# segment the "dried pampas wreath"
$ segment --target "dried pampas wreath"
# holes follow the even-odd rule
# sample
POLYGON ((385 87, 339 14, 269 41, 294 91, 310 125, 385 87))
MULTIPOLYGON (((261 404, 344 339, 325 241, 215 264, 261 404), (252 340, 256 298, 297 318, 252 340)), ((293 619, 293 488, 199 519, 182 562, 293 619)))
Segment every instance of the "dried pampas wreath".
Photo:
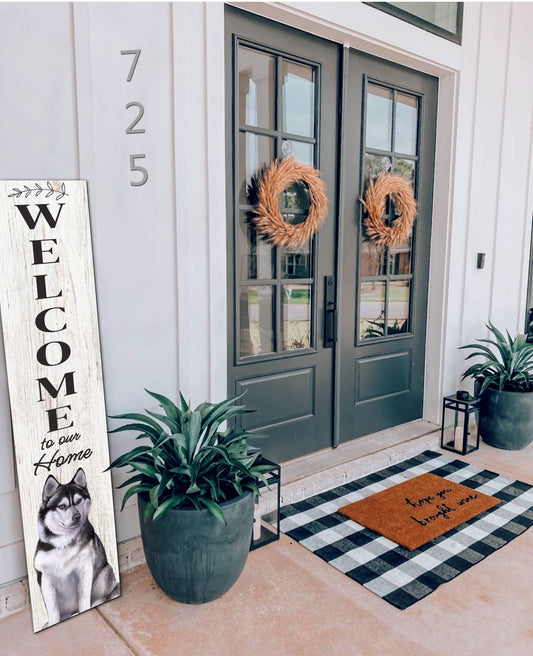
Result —
POLYGON ((384 173, 369 182, 364 198, 360 199, 368 214, 364 222, 367 234, 369 238, 384 246, 393 247, 403 241, 411 232, 416 215, 417 207, 411 184, 401 175, 388 173, 384 173), (394 202, 398 215, 389 227, 382 220, 386 205, 386 200, 389 195, 394 202))
POLYGON ((326 189, 324 182, 320 179, 318 171, 312 167, 298 162, 292 156, 290 158, 274 162, 260 175, 257 194, 257 203, 254 220, 257 231, 266 237, 274 244, 278 246, 296 246, 305 242, 316 232, 323 222, 326 215, 327 207, 326 189), (307 217, 301 224, 293 225, 285 222, 278 206, 278 197, 287 187, 297 182, 305 183, 309 191, 310 205, 307 217))

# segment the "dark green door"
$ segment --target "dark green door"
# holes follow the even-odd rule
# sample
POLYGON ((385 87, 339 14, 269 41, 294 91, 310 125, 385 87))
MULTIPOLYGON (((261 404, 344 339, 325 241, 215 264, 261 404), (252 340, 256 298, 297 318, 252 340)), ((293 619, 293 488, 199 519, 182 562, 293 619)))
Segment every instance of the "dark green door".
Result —
MULTIPOLYGON (((425 351, 437 95, 437 79, 356 51, 350 51, 344 78, 347 86, 347 98, 343 131, 343 193, 344 205, 339 266, 339 350, 337 378, 339 391, 336 436, 339 441, 348 440, 422 417, 425 359, 425 351), (418 206, 417 216, 411 236, 392 248, 379 246, 366 235, 364 223, 366 217, 359 199, 364 193, 367 181, 386 171, 401 174, 412 183, 418 206)), ((389 224, 394 218, 394 208, 389 201, 384 221, 389 224)))
MULTIPOLYGON (((336 118, 338 94, 339 48, 334 44, 227 7, 226 12, 227 165, 228 177, 228 233, 233 238, 228 247, 229 349, 229 386, 231 394, 246 391, 246 405, 258 411, 245 417, 243 427, 269 436, 259 444, 266 456, 282 461, 331 446, 333 414, 333 348, 324 347, 322 333, 324 298, 324 277, 334 275, 335 261, 336 171, 338 134, 336 118), (319 169, 327 187, 329 202, 327 218, 319 234, 299 248, 278 248, 257 237, 253 224, 254 178, 262 166, 290 155, 319 169)), ((293 185, 282 195, 280 206, 286 221, 296 223, 305 218, 309 201, 305 185, 293 185)))
MULTIPOLYGON (((301 32, 226 6, 227 183, 228 245, 228 366, 230 394, 246 391, 246 405, 258 411, 245 417, 242 427, 267 436, 260 444, 265 455, 281 462, 422 416, 424 354, 437 82, 431 78, 351 50, 301 32), (253 225, 255 178, 262 166, 290 155, 319 169, 328 193, 328 216, 318 234, 301 248, 276 248, 256 235, 253 225), (365 236, 359 196, 364 192, 365 179, 389 168, 412 180, 420 208, 413 236, 393 249, 379 251, 365 236), (337 341, 326 339, 333 336, 333 308, 338 312, 337 341)), ((304 220, 309 203, 305 185, 295 185, 280 195, 280 207, 288 223, 304 220)))

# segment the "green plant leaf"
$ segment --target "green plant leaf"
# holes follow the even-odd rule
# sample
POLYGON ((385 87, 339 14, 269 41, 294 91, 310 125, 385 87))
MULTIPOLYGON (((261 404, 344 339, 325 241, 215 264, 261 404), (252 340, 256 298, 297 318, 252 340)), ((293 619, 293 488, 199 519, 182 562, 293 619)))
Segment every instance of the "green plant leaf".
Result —
POLYGON ((116 433, 126 431, 136 431, 148 434, 152 439, 157 439, 162 429, 160 427, 158 432, 151 426, 147 424, 134 423, 130 424, 123 425, 112 430, 108 433, 116 433))
POLYGON ((146 389, 145 391, 159 402, 168 417, 178 423, 179 427, 181 423, 181 414, 179 410, 175 404, 171 400, 164 396, 150 391, 146 389))
POLYGON ((222 522, 223 524, 227 525, 227 523, 223 512, 220 506, 216 503, 210 499, 206 498, 200 498, 199 500, 202 505, 218 520, 222 522))
POLYGON ((183 494, 181 494, 174 497, 167 499, 161 503, 154 513, 153 517, 154 521, 158 519, 163 515, 170 510, 179 506, 187 496, 183 494))

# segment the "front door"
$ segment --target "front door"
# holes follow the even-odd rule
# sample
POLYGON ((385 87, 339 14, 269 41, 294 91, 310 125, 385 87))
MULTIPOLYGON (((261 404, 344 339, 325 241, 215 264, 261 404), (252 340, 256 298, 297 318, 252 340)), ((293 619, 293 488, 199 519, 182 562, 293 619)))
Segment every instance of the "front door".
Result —
MULTIPOLYGON (((345 75, 347 95, 343 133, 344 155, 343 186, 344 212, 341 218, 342 233, 339 268, 339 344, 337 440, 342 442, 422 417, 423 400, 430 236, 432 207, 437 90, 437 79, 356 51, 350 51, 345 75), (360 201, 369 181, 385 171, 400 174, 411 183, 417 203, 417 215, 411 235, 392 247, 384 247, 368 237, 365 228, 366 214, 360 201)), ((394 206, 388 201, 383 223, 389 225, 394 219, 394 206)))
MULTIPOLYGON (((341 46, 226 6, 226 50, 228 205, 228 292, 228 365, 230 394, 246 391, 245 404, 256 411, 245 416, 241 427, 266 436, 259 442, 265 456, 283 462, 422 415, 425 327, 434 139, 435 81, 425 76, 354 51, 343 53, 341 46), (320 231, 307 243, 296 248, 277 248, 258 236, 254 228, 253 215, 257 177, 262 167, 289 155, 319 169, 328 193, 328 214, 320 231), (406 242, 381 252, 365 237, 360 199, 367 177, 388 169, 402 173, 413 183, 420 204, 416 230, 406 242)), ((286 221, 296 223, 304 219, 310 202, 305 185, 292 185, 280 196, 280 208, 286 221)))

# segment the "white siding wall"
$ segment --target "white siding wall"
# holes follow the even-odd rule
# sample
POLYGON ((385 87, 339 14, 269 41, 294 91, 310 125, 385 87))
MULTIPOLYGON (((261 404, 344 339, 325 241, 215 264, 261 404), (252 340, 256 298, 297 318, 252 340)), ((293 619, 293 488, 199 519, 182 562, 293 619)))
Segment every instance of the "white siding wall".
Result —
MULTIPOLYGON (((142 387, 175 394, 179 385, 196 402, 225 395, 225 348, 226 342, 223 7, 215 3, 25 4, 0 4, 0 178, 87 178, 89 189, 107 407, 109 415, 141 408, 150 403, 142 387), (144 153, 150 180, 143 187, 130 187, 129 154, 144 153), (144 103, 143 135, 124 134, 135 113, 124 105, 132 100, 144 103), (125 82, 131 59, 119 51, 138 48, 143 51, 132 83, 125 82)), ((533 70, 530 64, 530 35, 533 24, 533 4, 466 3, 463 47, 457 46, 359 3, 247 3, 244 8, 440 76, 439 115, 426 386, 426 419, 437 420, 441 394, 455 389, 464 362, 456 347, 482 334, 486 318, 514 332, 523 329, 532 207, 532 173, 533 70), (476 252, 486 252, 486 269, 476 270, 476 252)), ((5 367, 0 365, 0 584, 24 576, 25 568, 12 449, 5 367)), ((134 502, 116 519, 119 541, 138 534, 134 502)), ((130 446, 133 436, 122 435, 109 438, 112 458, 130 446)))

